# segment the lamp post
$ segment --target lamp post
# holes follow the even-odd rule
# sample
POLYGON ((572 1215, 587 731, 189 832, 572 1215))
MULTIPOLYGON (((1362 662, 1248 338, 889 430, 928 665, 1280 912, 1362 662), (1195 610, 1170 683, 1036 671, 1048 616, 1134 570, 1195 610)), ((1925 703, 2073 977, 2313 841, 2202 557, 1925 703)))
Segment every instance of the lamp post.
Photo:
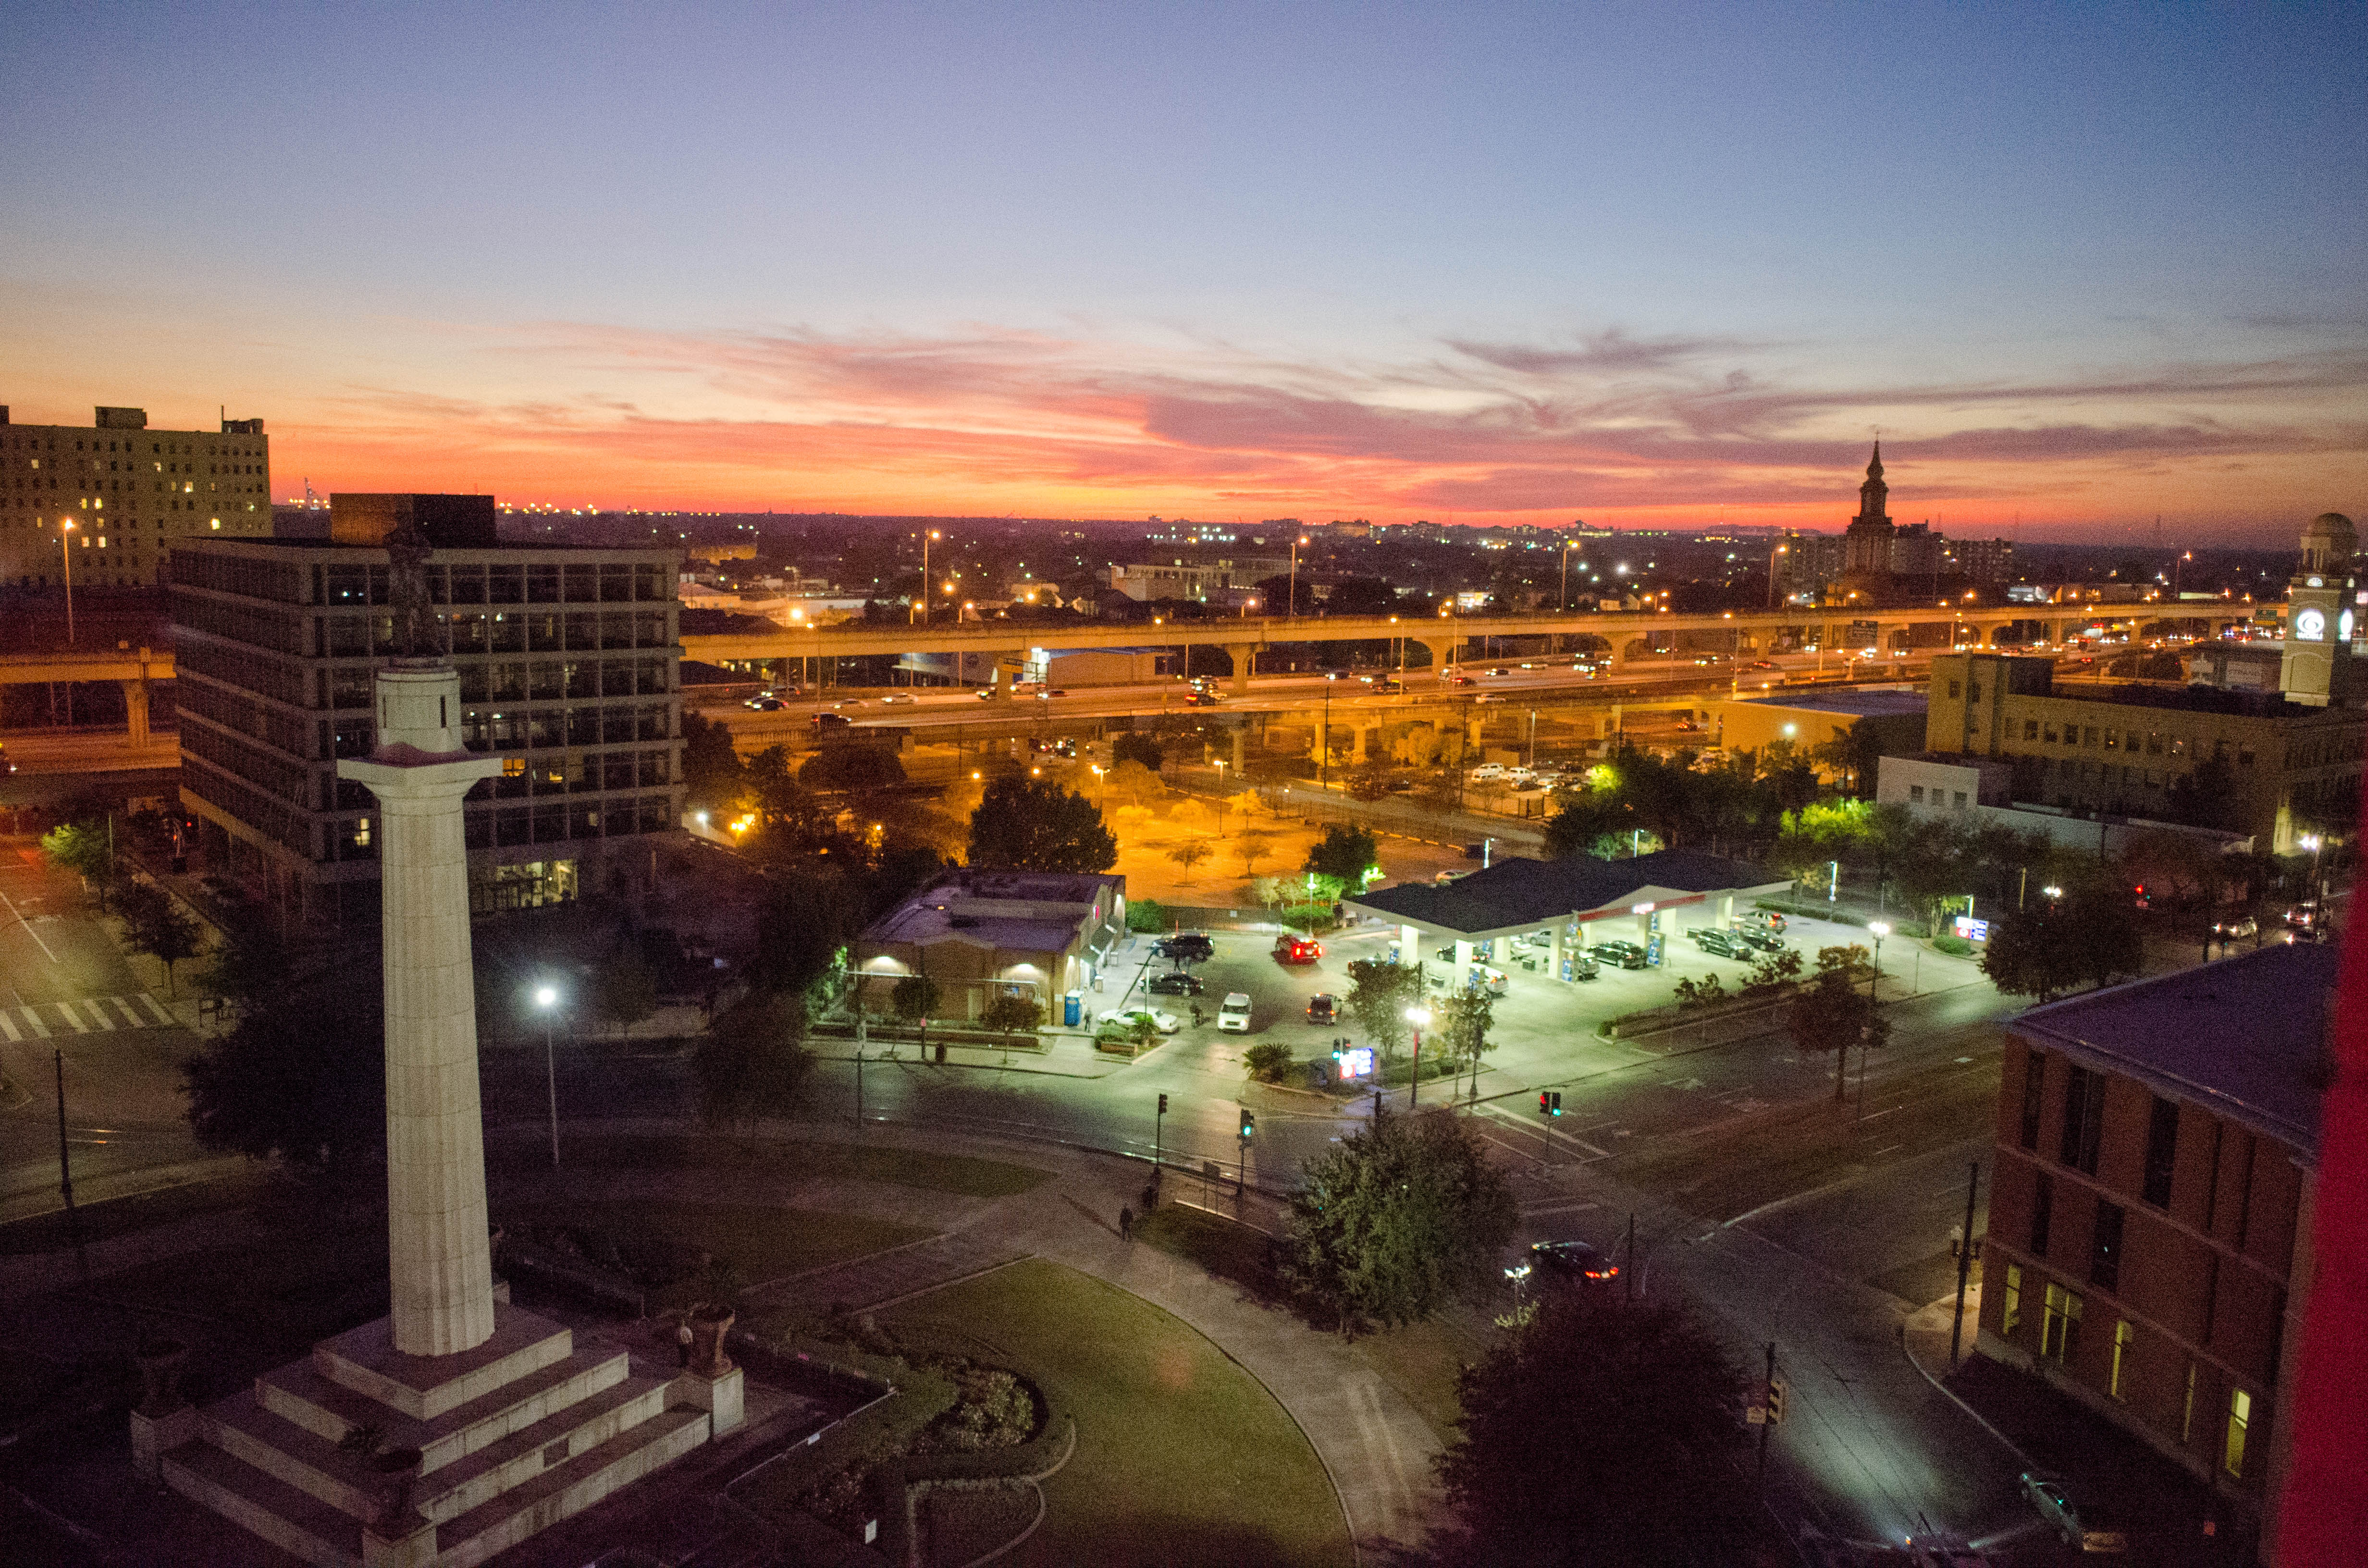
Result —
POLYGON ((1287 619, 1296 619, 1296 559, 1298 548, 1309 542, 1307 536, 1300 535, 1293 539, 1291 548, 1291 559, 1288 589, 1287 619))
MULTIPOLYGON (((925 625, 928 623, 930 598, 930 573, 929 564, 930 542, 941 537, 940 530, 929 529, 923 532, 924 557, 921 589, 917 603, 920 621, 925 625)), ((912 616, 908 610, 908 623, 912 616)))
POLYGON ((1428 1008, 1418 1006, 1407 1009, 1405 1016, 1412 1025, 1412 1079, 1410 1085, 1410 1111, 1418 1107, 1419 1075, 1419 1059, 1421 1029, 1431 1023, 1432 1016, 1428 1008))
POLYGON ((546 1026, 546 1074, 552 1164, 555 1170, 560 1163, 556 1120, 554 1034, 555 1026, 554 1012, 560 994, 554 986, 543 984, 535 991, 534 1001, 543 1015, 546 1026))
POLYGON ((1878 1000, 1881 950, 1884 938, 1891 933, 1891 926, 1884 921, 1870 922, 1868 929, 1874 938, 1873 974, 1870 988, 1870 1001, 1878 1000))
POLYGON ((71 565, 68 534, 77 526, 71 518, 61 518, 60 533, 64 585, 65 604, 69 645, 74 644, 74 638, 71 565))

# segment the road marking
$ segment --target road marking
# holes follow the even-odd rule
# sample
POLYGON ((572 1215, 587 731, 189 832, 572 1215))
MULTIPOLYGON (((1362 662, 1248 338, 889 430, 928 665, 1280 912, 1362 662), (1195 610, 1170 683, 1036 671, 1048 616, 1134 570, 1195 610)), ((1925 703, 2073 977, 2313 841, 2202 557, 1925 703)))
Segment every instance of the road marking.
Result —
POLYGON ((176 1025, 178 1021, 170 1012, 154 1000, 153 996, 142 992, 139 998, 149 1009, 159 1024, 168 1027, 176 1025))
POLYGON ((46 1040, 51 1038, 51 1032, 39 1017, 34 1008, 29 1006, 17 1009, 24 1015, 28 1026, 38 1038, 46 1040))
POLYGON ((85 1034, 91 1032, 90 1028, 81 1021, 73 1010, 71 1005, 64 1003, 51 1003, 60 1012, 67 1024, 72 1027, 76 1033, 85 1034))
POLYGON ((0 1011, 0 1036, 5 1036, 6 1040, 12 1043, 20 1041, 22 1037, 17 1028, 9 1020, 6 1011, 0 1011))
MULTIPOLYGON (((112 1032, 119 1027, 108 1016, 104 1007, 98 1001, 92 999, 83 999, 74 1005, 82 1008, 97 1024, 101 1030, 112 1032)), ((60 1004, 63 1009, 67 1004, 60 1004)))

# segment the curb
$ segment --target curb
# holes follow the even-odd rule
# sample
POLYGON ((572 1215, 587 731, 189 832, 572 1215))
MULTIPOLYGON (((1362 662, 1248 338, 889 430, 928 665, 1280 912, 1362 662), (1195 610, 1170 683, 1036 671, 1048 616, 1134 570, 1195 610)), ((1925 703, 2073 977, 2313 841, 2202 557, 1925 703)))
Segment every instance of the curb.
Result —
POLYGON ((1903 1355, 1925 1381, 1971 1417, 2026 1469, 2036 1468, 2031 1458, 1969 1403, 1937 1379, 1925 1368, 1907 1344, 1906 1326, 1903 1322, 1898 1328, 1900 1348, 1903 1355))

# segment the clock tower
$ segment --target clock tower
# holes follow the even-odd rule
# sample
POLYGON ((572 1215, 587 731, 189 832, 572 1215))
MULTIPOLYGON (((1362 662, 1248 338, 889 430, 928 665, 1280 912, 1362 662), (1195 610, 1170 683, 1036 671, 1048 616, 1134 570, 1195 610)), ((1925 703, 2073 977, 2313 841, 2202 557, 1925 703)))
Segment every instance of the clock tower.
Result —
POLYGON ((2351 519, 2330 511, 2313 519, 2304 534, 2297 574, 2290 580, 2288 621, 2280 676, 2281 694, 2296 704, 2323 707, 2348 695, 2352 640, 2360 630, 2352 566, 2358 542, 2351 519))

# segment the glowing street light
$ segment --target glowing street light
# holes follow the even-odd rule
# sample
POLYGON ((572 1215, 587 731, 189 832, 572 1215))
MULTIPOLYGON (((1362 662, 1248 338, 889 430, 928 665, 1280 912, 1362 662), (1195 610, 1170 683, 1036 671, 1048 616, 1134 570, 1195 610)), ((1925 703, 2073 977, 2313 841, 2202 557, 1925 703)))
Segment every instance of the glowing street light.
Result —
POLYGON ((63 566, 65 603, 69 645, 74 642, 71 563, 72 558, 67 536, 77 525, 70 518, 62 518, 60 525, 62 557, 63 566))
POLYGON ((546 1074, 552 1164, 556 1170, 560 1163, 556 1119, 555 1080, 553 1037, 555 1027, 555 1010, 560 999, 560 994, 555 986, 546 983, 538 987, 534 994, 535 1006, 543 1015, 546 1026, 546 1074))

